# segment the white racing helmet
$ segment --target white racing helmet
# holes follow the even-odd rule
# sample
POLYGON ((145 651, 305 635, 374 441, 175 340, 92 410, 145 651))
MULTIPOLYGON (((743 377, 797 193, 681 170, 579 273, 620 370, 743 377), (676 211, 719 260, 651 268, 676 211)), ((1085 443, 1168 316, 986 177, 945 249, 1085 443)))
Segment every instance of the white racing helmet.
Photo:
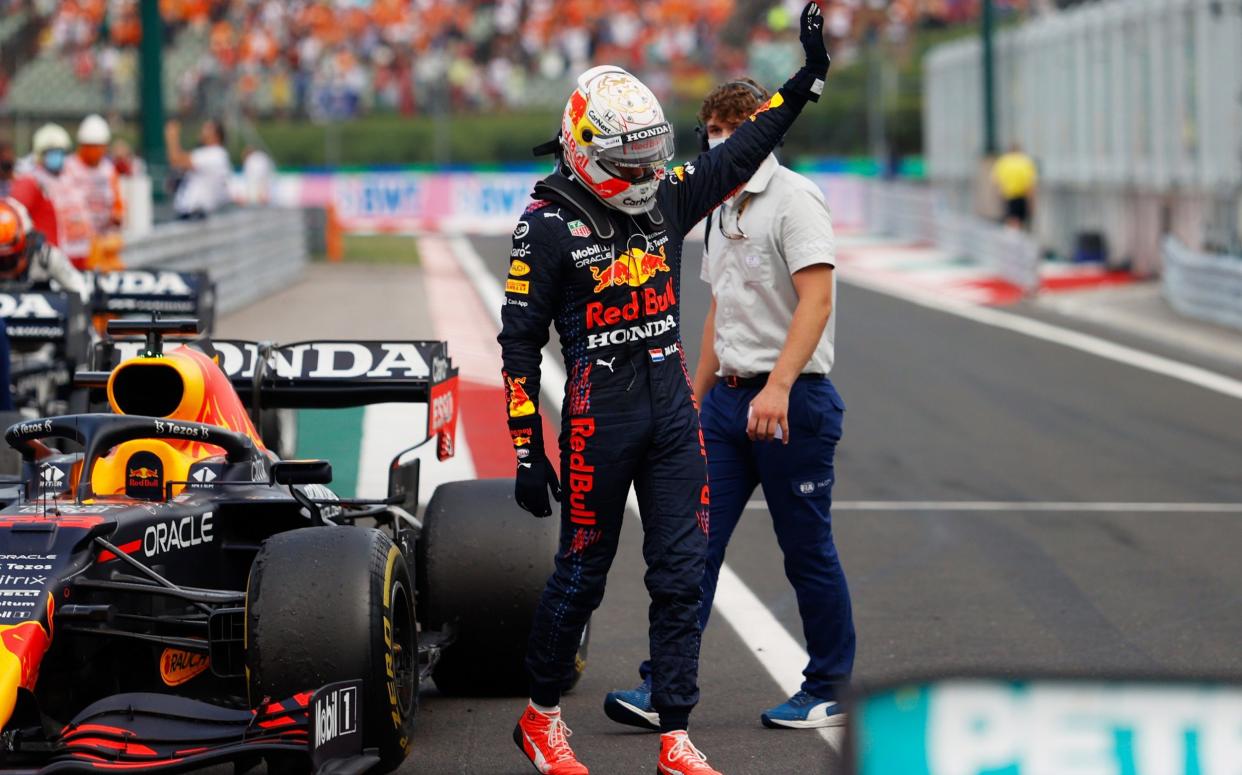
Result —
POLYGON ((563 115, 560 142, 564 160, 575 178, 604 204, 631 215, 647 212, 654 207, 658 186, 674 153, 673 132, 655 95, 633 75, 616 66, 598 66, 579 75, 577 89, 571 94, 563 115))
POLYGON ((32 140, 32 151, 36 156, 40 156, 50 150, 61 150, 67 152, 72 148, 72 141, 67 131, 58 124, 48 123, 40 127, 34 134, 32 140))
POLYGON ((84 145, 107 146, 111 141, 111 135, 108 123, 103 117, 97 114, 90 114, 82 121, 77 132, 77 144, 84 145))

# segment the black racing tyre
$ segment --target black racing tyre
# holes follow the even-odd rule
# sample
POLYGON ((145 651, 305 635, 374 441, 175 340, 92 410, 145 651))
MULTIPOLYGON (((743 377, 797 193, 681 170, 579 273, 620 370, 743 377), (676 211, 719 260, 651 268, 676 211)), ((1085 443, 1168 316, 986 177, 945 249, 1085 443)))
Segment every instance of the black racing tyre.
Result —
MULTIPOLYGON (((491 479, 440 484, 424 512, 424 528, 419 544, 419 613, 425 629, 454 628, 457 636, 443 651, 432 675, 437 687, 447 695, 523 696, 528 690, 524 659, 532 618, 543 589, 552 571, 558 544, 559 522, 556 518, 538 519, 519 508, 513 498, 513 479, 491 479)), ((578 655, 574 677, 565 690, 573 688, 585 668, 589 625, 578 655)))
POLYGON ((252 566, 247 591, 246 652, 251 706, 267 698, 280 699, 338 681, 363 679, 363 746, 378 748, 384 771, 398 767, 410 750, 418 699, 418 646, 413 607, 414 589, 405 558, 386 535, 374 529, 358 527, 314 527, 278 534, 265 541, 252 566))

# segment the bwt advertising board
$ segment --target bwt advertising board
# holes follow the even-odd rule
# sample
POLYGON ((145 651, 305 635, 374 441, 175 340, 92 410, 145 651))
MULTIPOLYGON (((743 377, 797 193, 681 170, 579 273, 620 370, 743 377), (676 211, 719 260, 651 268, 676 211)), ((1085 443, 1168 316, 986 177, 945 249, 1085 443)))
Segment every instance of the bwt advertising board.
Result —
MULTIPOLYGON (((468 171, 441 172, 399 171, 320 173, 289 173, 280 175, 273 200, 287 206, 334 207, 340 225, 348 231, 409 231, 501 235, 509 234, 531 200, 530 194, 535 182, 548 173, 544 170, 504 172, 468 171)), ((852 176, 815 174, 811 177, 824 191, 838 229, 852 229, 861 226, 864 179, 852 176)))
POLYGON ((459 172, 433 173, 412 171, 282 174, 276 197, 280 203, 295 206, 334 206, 341 227, 353 231, 408 231, 504 234, 511 232, 516 221, 531 201, 529 196, 535 182, 546 172, 459 172))

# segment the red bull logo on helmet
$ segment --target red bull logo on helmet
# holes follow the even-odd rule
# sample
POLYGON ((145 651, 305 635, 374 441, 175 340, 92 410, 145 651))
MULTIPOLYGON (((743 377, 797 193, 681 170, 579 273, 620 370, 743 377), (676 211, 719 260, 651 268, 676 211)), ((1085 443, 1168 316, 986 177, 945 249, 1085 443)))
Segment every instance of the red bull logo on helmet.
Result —
POLYGON ((594 293, 600 293, 612 286, 624 286, 639 287, 660 272, 670 272, 663 246, 658 253, 649 253, 640 249, 633 248, 605 266, 591 266, 590 270, 596 283, 594 293))

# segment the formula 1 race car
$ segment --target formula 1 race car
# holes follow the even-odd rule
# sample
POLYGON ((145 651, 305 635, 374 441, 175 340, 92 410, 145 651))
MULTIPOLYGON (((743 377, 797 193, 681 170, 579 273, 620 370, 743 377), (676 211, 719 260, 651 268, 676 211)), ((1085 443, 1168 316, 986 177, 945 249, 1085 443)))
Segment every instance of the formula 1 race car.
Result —
POLYGON ((98 334, 107 320, 151 314, 186 316, 199 320, 201 330, 209 333, 215 317, 215 287, 205 272, 179 272, 157 269, 128 269, 109 272, 85 272, 88 297, 85 303, 75 294, 66 292, 52 283, 0 283, 0 319, 4 320, 12 352, 11 375, 14 406, 38 415, 85 411, 85 393, 72 387, 75 370, 86 367, 98 334))
POLYGON ((93 341, 88 312, 77 294, 43 288, 7 284, 0 287, 0 313, 10 345, 10 376, 14 407, 38 414, 85 410, 85 393, 78 390, 75 403, 72 382, 75 370, 87 364, 93 341))
POLYGON ((488 480, 442 484, 419 516, 419 460, 412 451, 433 440, 440 460, 454 452, 457 374, 443 342, 307 342, 283 346, 252 342, 195 340, 164 352, 164 337, 194 335, 194 320, 111 321, 108 333, 144 337, 140 352, 105 372, 79 373, 77 385, 104 393, 111 412, 43 418, 12 425, 4 438, 23 458, 23 476, 0 486, 0 597, 0 770, 59 772, 104 769, 180 772, 231 761, 242 771, 263 759, 271 771, 359 772, 394 769, 411 750, 420 681, 431 677, 445 693, 520 693, 525 636, 557 544, 555 522, 531 520, 512 502, 510 480, 488 480), (426 402, 428 420, 422 442, 392 459, 387 497, 380 500, 339 499, 326 486, 332 475, 328 460, 281 460, 265 448, 238 394, 252 393, 264 407, 335 408, 382 402, 426 402), (49 447, 50 440, 69 440, 82 450, 62 453, 49 447))

